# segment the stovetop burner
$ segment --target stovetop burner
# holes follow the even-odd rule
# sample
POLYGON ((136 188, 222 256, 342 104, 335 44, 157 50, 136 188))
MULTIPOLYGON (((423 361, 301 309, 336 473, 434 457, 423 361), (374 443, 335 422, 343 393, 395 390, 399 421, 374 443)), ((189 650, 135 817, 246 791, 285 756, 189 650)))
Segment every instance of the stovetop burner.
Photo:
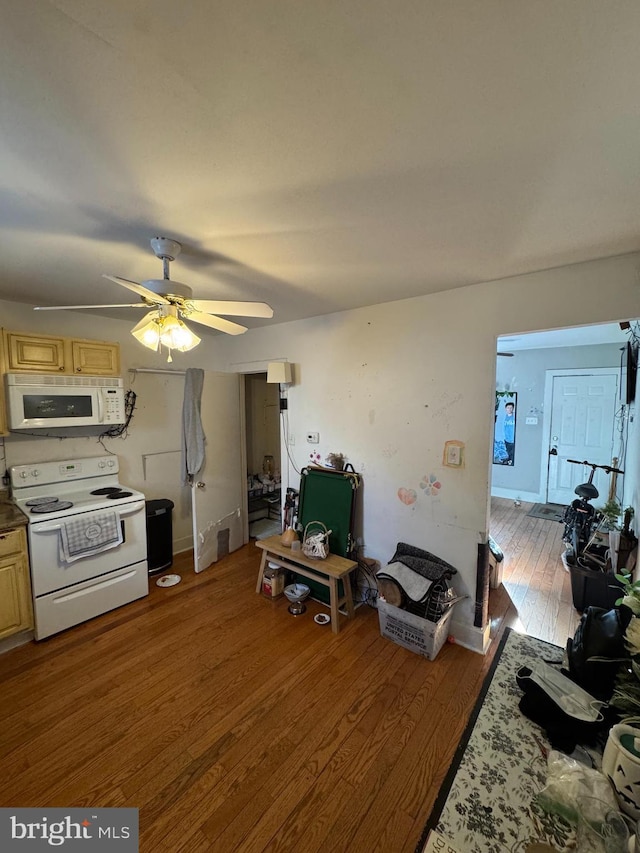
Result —
POLYGON ((91 495, 107 495, 107 496, 120 493, 123 490, 119 487, 104 487, 96 489, 90 492, 91 495))
POLYGON ((54 503, 59 502, 59 498, 54 496, 48 497, 37 497, 26 501, 25 505, 30 507, 34 506, 38 506, 49 503, 54 503))
POLYGON ((115 492, 113 492, 106 495, 108 499, 118 499, 132 496, 133 492, 127 491, 118 490, 115 492))
POLYGON ((30 512, 43 514, 46 513, 56 512, 73 507, 73 503, 70 501, 61 501, 57 499, 39 505, 31 506, 30 512))

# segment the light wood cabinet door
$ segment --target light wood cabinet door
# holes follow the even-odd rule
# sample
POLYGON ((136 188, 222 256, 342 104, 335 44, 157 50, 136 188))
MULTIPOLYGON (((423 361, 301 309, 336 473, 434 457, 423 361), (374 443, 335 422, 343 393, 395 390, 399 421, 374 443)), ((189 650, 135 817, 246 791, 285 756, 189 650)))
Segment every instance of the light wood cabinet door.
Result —
POLYGON ((27 370, 40 373, 51 372, 64 372, 68 364, 65 353, 65 338, 48 336, 36 336, 10 332, 6 332, 6 368, 8 372, 27 370))
POLYGON ((73 372, 91 375, 119 375, 120 367, 120 349, 117 343, 80 340, 71 340, 73 372))
POLYGON ((4 436, 9 434, 6 413, 5 391, 4 384, 4 378, 0 375, 0 436, 4 436))
POLYGON ((33 629, 33 619, 30 582, 26 538, 23 528, 0 532, 0 639, 25 630, 33 629))

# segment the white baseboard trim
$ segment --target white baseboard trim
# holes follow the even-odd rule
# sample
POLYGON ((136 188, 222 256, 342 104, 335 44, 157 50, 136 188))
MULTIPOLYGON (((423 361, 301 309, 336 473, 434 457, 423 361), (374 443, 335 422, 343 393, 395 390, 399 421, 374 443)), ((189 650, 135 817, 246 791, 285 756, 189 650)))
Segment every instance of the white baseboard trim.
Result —
POLYGON ((455 643, 479 654, 485 654, 490 644, 490 623, 481 629, 461 622, 455 622, 455 616, 451 623, 451 634, 455 639, 455 643))
POLYGON ((193 550, 193 539, 191 536, 187 536, 180 539, 174 540, 173 545, 173 554, 175 555, 189 550, 193 550))
POLYGON ((529 492, 507 489, 496 487, 491 487, 491 496, 495 497, 508 499, 516 501, 516 500, 534 503, 543 503, 544 501, 538 493, 529 492))

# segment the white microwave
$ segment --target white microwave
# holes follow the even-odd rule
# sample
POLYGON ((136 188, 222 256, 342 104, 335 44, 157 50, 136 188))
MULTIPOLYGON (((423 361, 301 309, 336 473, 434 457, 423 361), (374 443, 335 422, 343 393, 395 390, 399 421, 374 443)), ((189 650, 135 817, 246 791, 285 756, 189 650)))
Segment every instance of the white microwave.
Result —
POLYGON ((8 426, 10 430, 74 427, 99 425, 110 426, 125 423, 125 408, 123 382, 121 378, 92 376, 21 374, 5 374, 8 426))

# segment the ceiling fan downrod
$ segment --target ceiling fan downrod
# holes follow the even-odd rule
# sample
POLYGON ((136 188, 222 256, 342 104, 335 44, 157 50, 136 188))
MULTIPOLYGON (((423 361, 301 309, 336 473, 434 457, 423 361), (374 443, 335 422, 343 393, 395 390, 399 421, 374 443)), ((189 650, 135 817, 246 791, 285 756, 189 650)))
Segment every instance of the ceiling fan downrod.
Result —
POLYGON ((164 280, 170 280, 169 269, 170 262, 174 260, 181 253, 181 244, 178 242, 165 237, 155 237, 150 240, 151 247, 154 253, 158 258, 162 260, 163 266, 163 276, 164 280))

